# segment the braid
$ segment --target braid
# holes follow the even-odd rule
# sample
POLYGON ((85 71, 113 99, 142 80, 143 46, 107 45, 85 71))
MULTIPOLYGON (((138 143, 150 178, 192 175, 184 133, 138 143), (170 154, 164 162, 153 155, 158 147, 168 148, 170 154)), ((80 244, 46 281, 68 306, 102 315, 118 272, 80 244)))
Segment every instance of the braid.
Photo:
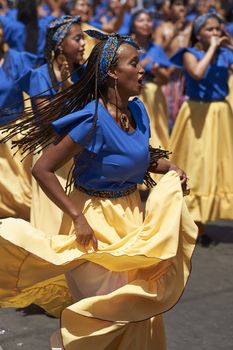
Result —
MULTIPOLYGON (((103 87, 99 75, 99 57, 104 43, 100 41, 94 48, 88 60, 87 66, 79 81, 68 88, 58 93, 53 97, 51 99, 49 105, 46 100, 40 102, 37 109, 33 110, 31 106, 27 107, 18 117, 16 123, 11 123, 0 126, 1 131, 8 134, 0 142, 5 142, 19 134, 23 135, 18 141, 13 141, 13 147, 16 147, 20 150, 21 154, 26 156, 31 153, 36 153, 50 144, 55 141, 56 137, 51 123, 59 118, 76 111, 83 109, 86 104, 95 99, 98 100, 103 87)), ((98 105, 96 103, 95 113, 92 127, 86 138, 85 143, 86 145, 89 141, 97 122, 97 109, 98 105)), ((3 108, 0 112, 0 118, 1 116, 1 111, 5 112, 3 108)))
POLYGON ((46 35, 46 39, 45 58, 48 65, 49 74, 51 81, 53 89, 57 92, 58 92, 59 86, 58 88, 58 83, 53 67, 54 66, 55 52, 53 41, 53 36, 56 30, 57 29, 50 29, 50 27, 47 31, 46 35))

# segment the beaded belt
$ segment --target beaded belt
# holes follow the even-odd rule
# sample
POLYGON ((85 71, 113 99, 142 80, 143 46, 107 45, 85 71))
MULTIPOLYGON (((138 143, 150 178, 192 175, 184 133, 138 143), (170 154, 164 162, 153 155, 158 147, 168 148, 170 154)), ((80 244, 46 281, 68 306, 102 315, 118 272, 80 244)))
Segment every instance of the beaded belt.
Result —
POLYGON ((125 190, 115 191, 99 191, 95 190, 87 189, 81 186, 76 185, 76 187, 79 191, 83 192, 88 195, 91 196, 103 198, 117 198, 121 197, 126 196, 136 191, 137 187, 137 185, 135 185, 125 190))

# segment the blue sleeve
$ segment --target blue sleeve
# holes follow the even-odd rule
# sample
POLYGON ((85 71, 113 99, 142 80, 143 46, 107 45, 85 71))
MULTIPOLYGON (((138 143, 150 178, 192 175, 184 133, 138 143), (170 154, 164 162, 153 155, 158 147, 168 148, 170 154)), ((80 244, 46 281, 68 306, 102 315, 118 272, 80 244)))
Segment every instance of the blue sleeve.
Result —
POLYGON ((87 107, 82 110, 68 115, 53 122, 52 125, 54 129, 59 135, 63 135, 68 134, 74 142, 81 145, 86 149, 91 152, 97 154, 100 150, 103 144, 103 139, 102 130, 97 120, 97 124, 93 129, 93 110, 89 109, 87 107))
POLYGON ((18 52, 14 50, 9 50, 10 58, 11 59, 14 70, 14 79, 17 80, 21 78, 36 64, 37 60, 37 56, 27 52, 18 52))
POLYGON ((50 78, 46 76, 42 73, 41 72, 40 68, 36 69, 34 69, 30 71, 29 84, 28 94, 32 97, 39 94, 41 96, 46 96, 50 97, 54 95, 53 89, 52 87, 50 78))
POLYGON ((233 63, 233 51, 228 49, 227 51, 228 63, 230 65, 232 65, 233 63))
POLYGON ((150 61, 146 64, 144 68, 146 72, 152 71, 151 70, 152 68, 154 63, 157 63, 159 66, 164 67, 169 67, 173 65, 171 61, 169 59, 162 47, 161 47, 158 45, 154 45, 147 53, 145 57, 148 58, 146 57, 150 58, 150 61))

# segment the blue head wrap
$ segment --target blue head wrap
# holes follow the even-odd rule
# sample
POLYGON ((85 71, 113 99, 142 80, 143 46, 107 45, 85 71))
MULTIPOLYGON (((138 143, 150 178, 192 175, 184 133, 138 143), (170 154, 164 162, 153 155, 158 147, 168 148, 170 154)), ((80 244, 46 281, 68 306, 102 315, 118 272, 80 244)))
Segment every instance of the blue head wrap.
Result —
POLYGON ((112 34, 108 35, 95 30, 87 30, 84 32, 93 38, 94 38, 101 41, 106 41, 106 42, 103 47, 102 53, 100 59, 100 69, 101 77, 102 81, 105 81, 108 75, 108 71, 113 60, 116 54, 117 50, 119 46, 119 42, 122 42, 127 43, 133 46, 138 49, 140 49, 139 48, 138 44, 134 41, 132 37, 128 36, 123 36, 117 33, 112 34))
POLYGON ((51 37, 54 49, 55 51, 61 43, 65 37, 69 32, 72 25, 77 23, 78 24, 82 23, 81 22, 81 17, 79 16, 70 16, 66 15, 51 21, 48 27, 48 33, 52 34, 51 37))
POLYGON ((213 9, 208 12, 207 13, 197 17, 194 21, 193 26, 194 34, 197 35, 205 24, 206 24, 207 20, 211 18, 216 18, 222 23, 224 23, 224 21, 223 17, 219 14, 217 13, 215 9, 213 9))

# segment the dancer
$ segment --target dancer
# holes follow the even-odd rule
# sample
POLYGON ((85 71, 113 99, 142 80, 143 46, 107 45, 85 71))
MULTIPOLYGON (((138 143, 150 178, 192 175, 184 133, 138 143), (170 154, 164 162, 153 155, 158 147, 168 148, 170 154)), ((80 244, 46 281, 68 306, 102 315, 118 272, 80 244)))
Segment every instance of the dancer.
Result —
MULTIPOLYGON (((31 98, 34 109, 40 108, 41 104, 50 103, 50 98, 60 91, 68 87, 78 80, 81 73, 85 47, 84 36, 81 26, 81 20, 79 16, 74 17, 70 16, 63 16, 58 19, 56 19, 51 22, 47 31, 46 48, 46 59, 48 63, 28 73, 30 83, 27 92, 31 98)), ((32 178, 32 202, 30 216, 30 220, 33 226, 51 235, 59 232, 61 222, 62 212, 44 193, 36 181, 32 178)), ((67 177, 73 162, 71 161, 58 170, 57 175, 61 184, 65 188, 67 177)), ((33 165, 42 153, 40 152, 33 156, 33 165)), ((26 75, 23 80, 29 79, 26 75)))
MULTIPOLYGON (((1 221, 0 230, 0 253, 5 266, 0 268, 1 291, 1 306, 21 304, 37 292, 36 303, 45 307, 44 299, 48 300, 51 292, 45 280, 65 272, 74 303, 62 311, 61 326, 63 347, 68 350, 110 349, 149 350, 156 348, 162 350, 166 347, 163 326, 162 313, 170 309, 180 298, 188 278, 190 269, 190 259, 194 248, 197 229, 187 211, 182 192, 186 186, 187 176, 182 170, 166 159, 167 152, 156 149, 149 151, 149 123, 146 111, 138 97, 129 102, 129 98, 140 93, 144 71, 139 62, 138 47, 131 38, 118 35, 104 35, 99 32, 89 30, 88 34, 101 40, 93 50, 81 80, 55 96, 50 104, 42 107, 30 118, 18 122, 17 129, 6 126, 12 134, 23 131, 25 136, 18 146, 23 150, 35 150, 42 145, 50 144, 33 168, 33 174, 45 192, 64 212, 60 234, 49 238, 27 222, 9 218, 1 221), (137 186, 144 179, 151 184, 148 171, 163 173, 164 177, 150 195, 146 208, 144 220, 137 186), (74 190, 68 197, 55 176, 55 171, 72 157, 74 157, 75 167, 73 172, 74 190)), ((59 307, 63 309, 67 301, 64 296, 64 304, 59 307)))
POLYGON ((189 98, 183 105, 180 111, 172 134, 170 147, 172 152, 172 160, 182 166, 189 173, 191 194, 187 199, 188 206, 194 219, 199 225, 201 234, 203 223, 220 219, 233 219, 233 137, 232 133, 233 127, 233 116, 231 108, 225 99, 228 94, 228 71, 233 63, 233 52, 223 47, 228 44, 228 38, 222 32, 222 18, 216 13, 210 12, 197 18, 194 23, 195 46, 180 51, 170 60, 184 67, 186 83, 186 94, 189 98))

